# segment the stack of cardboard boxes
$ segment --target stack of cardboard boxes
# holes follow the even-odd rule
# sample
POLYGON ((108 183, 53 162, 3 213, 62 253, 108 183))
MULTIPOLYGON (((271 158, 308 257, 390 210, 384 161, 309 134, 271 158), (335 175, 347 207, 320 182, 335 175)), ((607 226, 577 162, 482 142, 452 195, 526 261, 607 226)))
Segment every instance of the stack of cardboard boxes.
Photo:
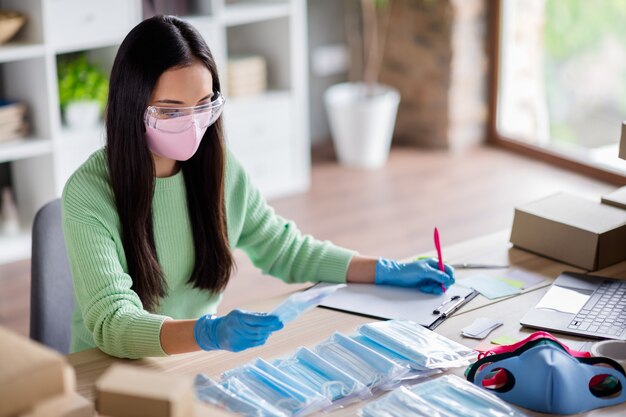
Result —
POLYGON ((233 414, 196 400, 193 388, 192 376, 184 376, 167 374, 162 371, 135 366, 116 364, 108 369, 96 382, 96 408, 100 416, 117 417, 232 417, 233 414))
MULTIPOLYGON (((0 327, 0 417, 93 417, 95 412, 93 403, 76 393, 76 378, 74 370, 66 361, 63 356, 54 351, 0 327)), ((166 374, 161 371, 142 368, 137 366, 114 364, 95 382, 96 407, 99 417, 226 417, 232 414, 196 400, 194 394, 192 376, 181 376, 166 374)))
MULTIPOLYGON (((608 195, 603 196, 601 202, 562 193, 556 194, 522 206, 515 209, 511 238, 511 242, 517 247, 572 265, 591 271, 601 269, 622 261, 626 260, 626 186, 608 195)), ((623 122, 619 154, 619 158, 626 159, 626 124, 623 122)))
POLYGON ((0 417, 91 417, 94 413, 93 404, 76 393, 76 381, 74 371, 66 362, 63 356, 49 349, 28 340, 0 327, 0 417))

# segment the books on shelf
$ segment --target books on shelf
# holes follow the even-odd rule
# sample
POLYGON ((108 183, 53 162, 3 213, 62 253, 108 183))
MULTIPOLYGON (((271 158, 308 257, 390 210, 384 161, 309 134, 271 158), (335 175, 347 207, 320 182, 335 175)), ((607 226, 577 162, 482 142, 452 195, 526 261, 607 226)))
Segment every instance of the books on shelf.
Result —
POLYGON ((257 94, 261 93, 267 90, 267 66, 265 58, 259 55, 239 55, 228 58, 228 95, 232 97, 238 97, 257 94))
POLYGON ((28 133, 28 125, 25 120, 26 118, 26 108, 25 103, 0 99, 0 142, 9 140, 24 136, 28 133))

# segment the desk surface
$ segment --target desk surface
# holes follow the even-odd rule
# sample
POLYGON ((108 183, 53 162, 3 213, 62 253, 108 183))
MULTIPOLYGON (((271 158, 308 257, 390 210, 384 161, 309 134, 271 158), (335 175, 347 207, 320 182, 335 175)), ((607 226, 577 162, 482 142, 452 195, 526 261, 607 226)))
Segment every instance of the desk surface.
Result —
MULTIPOLYGON (((166 373, 194 376, 201 372, 217 378, 222 372, 260 357, 270 359, 288 355, 300 346, 312 346, 322 341, 336 331, 347 333, 353 332, 357 325, 373 321, 372 319, 320 308, 315 308, 271 337, 267 344, 261 347, 238 353, 220 351, 214 352, 200 352, 161 358, 149 358, 138 360, 124 360, 111 357, 95 349, 68 355, 68 361, 76 370, 78 392, 90 400, 94 398, 94 382, 112 363, 124 363, 136 366, 158 369, 166 373)), ((460 337, 460 329, 471 323, 477 317, 499 317, 505 324, 491 333, 490 338, 506 335, 521 339, 533 332, 520 326, 519 321, 527 310, 533 306, 547 290, 548 282, 522 294, 508 299, 489 300, 481 296, 474 299, 436 329, 438 333, 473 348, 482 341, 460 337)), ((578 269, 510 247, 507 231, 444 248, 445 259, 450 262, 508 262, 512 268, 522 268, 544 276, 549 280, 553 280, 564 270, 584 272, 578 269)), ((588 416, 626 416, 626 403, 618 406, 595 410, 583 415, 588 416)), ((285 297, 281 296, 245 306, 248 310, 269 311, 285 297)), ((596 273, 619 278, 626 278, 626 261, 596 273)), ((363 403, 359 403, 328 414, 334 416, 354 416, 363 403)), ((575 337, 558 335, 566 343, 585 341, 575 337)), ((458 279, 475 272, 459 270, 457 274, 458 279)), ((464 369, 456 369, 451 372, 461 375, 464 369)), ((525 411, 530 415, 541 416, 545 414, 525 411)))

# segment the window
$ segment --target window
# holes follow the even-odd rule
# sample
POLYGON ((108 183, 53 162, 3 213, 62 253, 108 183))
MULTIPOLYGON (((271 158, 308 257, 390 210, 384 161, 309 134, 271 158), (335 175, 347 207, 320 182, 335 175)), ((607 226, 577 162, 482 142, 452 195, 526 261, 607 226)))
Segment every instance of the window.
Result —
POLYGON ((622 121, 626 119, 626 23, 626 1, 622 0, 501 0, 499 8, 499 40, 495 126, 498 139, 519 143, 608 171, 626 175, 626 162, 617 157, 622 121))

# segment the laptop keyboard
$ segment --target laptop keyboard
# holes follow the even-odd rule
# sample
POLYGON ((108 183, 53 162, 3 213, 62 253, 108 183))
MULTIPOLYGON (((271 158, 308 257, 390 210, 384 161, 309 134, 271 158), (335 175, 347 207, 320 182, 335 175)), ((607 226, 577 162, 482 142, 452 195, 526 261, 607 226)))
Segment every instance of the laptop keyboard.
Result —
POLYGON ((600 335, 617 336, 622 334, 626 328, 626 282, 612 281, 604 281, 575 317, 569 325, 569 329, 591 332, 600 335))

